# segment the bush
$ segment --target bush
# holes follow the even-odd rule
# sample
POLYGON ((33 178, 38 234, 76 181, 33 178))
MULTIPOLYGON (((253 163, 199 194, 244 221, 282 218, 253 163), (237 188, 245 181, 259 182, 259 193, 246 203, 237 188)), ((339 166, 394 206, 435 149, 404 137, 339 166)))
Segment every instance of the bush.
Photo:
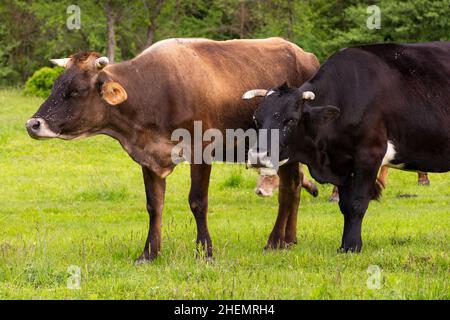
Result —
POLYGON ((43 67, 35 72, 27 81, 25 85, 25 88, 23 92, 25 95, 29 95, 41 97, 45 98, 49 96, 52 88, 53 84, 58 76, 64 71, 64 68, 58 67, 51 68, 49 67, 43 67))

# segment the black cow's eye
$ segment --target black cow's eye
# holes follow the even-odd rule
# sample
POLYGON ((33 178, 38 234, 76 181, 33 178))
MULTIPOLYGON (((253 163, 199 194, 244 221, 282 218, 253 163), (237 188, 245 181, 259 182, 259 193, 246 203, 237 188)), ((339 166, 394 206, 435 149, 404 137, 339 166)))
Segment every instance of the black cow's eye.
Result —
POLYGON ((295 121, 294 119, 290 119, 288 122, 288 125, 292 125, 296 122, 295 121))
POLYGON ((76 90, 75 90, 71 92, 70 95, 72 97, 78 97, 79 96, 79 92, 76 90))
POLYGON ((290 120, 285 120, 283 124, 284 125, 284 129, 287 131, 292 131, 294 127, 295 123, 295 120, 293 119, 288 119, 290 120))

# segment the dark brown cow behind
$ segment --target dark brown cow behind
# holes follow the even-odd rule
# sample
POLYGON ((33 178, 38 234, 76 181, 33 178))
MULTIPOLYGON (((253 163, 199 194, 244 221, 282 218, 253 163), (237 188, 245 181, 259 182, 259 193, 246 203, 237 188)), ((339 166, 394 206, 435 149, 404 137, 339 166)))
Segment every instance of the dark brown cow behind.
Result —
MULTIPOLYGON (((184 128, 192 132, 194 120, 202 121, 203 131, 213 127, 220 130, 241 128, 245 130, 254 126, 252 117, 258 102, 249 103, 240 100, 241 93, 256 87, 273 87, 286 80, 297 87, 312 76, 319 67, 318 61, 314 55, 305 52, 295 45, 280 38, 272 38, 265 40, 237 40, 220 42, 203 39, 171 39, 157 43, 132 60, 110 65, 106 59, 95 53, 79 53, 67 59, 60 59, 55 62, 66 67, 66 71, 57 79, 50 96, 27 123, 27 130, 32 138, 55 138, 70 139, 98 134, 106 134, 119 141, 130 157, 142 166, 150 221, 150 227, 144 250, 138 261, 146 261, 156 258, 161 246, 161 228, 166 179, 175 167, 171 157, 171 151, 178 141, 170 141, 173 129, 184 128)), ((212 256, 212 244, 207 225, 208 189, 211 166, 206 164, 191 165, 191 189, 189 195, 189 203, 197 224, 197 243, 202 245, 208 256, 212 256)), ((280 208, 292 217, 283 229, 283 238, 289 243, 296 241, 296 219, 300 187, 297 178, 295 183, 280 186, 280 208), (286 193, 296 195, 293 201, 284 202, 286 193)), ((280 172, 280 176, 298 177, 298 166, 285 166, 280 172)))

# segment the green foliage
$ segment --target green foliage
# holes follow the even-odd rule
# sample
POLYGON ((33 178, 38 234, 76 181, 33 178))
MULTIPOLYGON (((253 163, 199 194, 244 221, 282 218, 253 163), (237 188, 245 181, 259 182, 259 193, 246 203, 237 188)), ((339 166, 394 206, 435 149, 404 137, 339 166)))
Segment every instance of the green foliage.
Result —
POLYGON ((242 186, 244 178, 243 179, 242 172, 240 171, 234 171, 227 177, 223 183, 223 188, 238 188, 242 186))
POLYGON ((54 83, 56 79, 64 70, 64 68, 58 67, 51 68, 47 67, 43 67, 35 72, 27 81, 23 93, 26 95, 30 95, 45 98, 49 96, 54 83))
POLYGON ((330 42, 330 47, 336 50, 344 46, 380 42, 412 42, 435 41, 448 41, 450 34, 450 20, 447 18, 450 14, 450 5, 448 0, 435 0, 431 1, 427 0, 405 1, 379 0, 376 4, 380 7, 381 13, 381 28, 370 30, 366 28, 366 21, 368 14, 366 11, 368 5, 358 4, 345 8, 342 16, 345 27, 336 29, 333 33, 334 38, 330 42))
MULTIPOLYGON (((176 37, 205 37, 220 40, 236 38, 261 38, 277 36, 291 40, 306 50, 315 53, 321 62, 340 48, 358 44, 389 41, 400 42, 411 42, 441 40, 449 40, 450 30, 450 6, 448 0, 334 0, 270 0, 164 0, 161 12, 154 19, 156 28, 154 41, 176 37), (370 15, 366 8, 372 4, 379 6, 381 13, 381 29, 369 30, 365 24, 370 15)), ((132 58, 146 47, 150 18, 158 0, 134 0, 130 1, 110 0, 95 1, 79 0, 77 4, 81 10, 81 30, 70 30, 66 27, 67 7, 73 3, 68 0, 51 1, 5 0, 0 3, 0 15, 2 19, 0 26, 0 85, 22 83, 36 70, 48 64, 48 59, 65 57, 79 50, 92 50, 107 54, 106 2, 113 8, 116 39, 116 61, 132 58)))

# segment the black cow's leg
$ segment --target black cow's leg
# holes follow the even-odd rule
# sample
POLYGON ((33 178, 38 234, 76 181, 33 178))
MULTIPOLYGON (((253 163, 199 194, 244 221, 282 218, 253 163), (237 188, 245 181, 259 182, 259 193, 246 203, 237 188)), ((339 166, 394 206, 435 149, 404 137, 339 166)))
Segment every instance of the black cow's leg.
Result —
POLYGON ((150 219, 150 224, 149 231, 144 250, 143 252, 136 262, 137 263, 147 262, 155 259, 160 251, 161 245, 161 233, 162 215, 166 183, 165 179, 161 178, 145 167, 142 167, 147 201, 147 208, 150 219))
POLYGON ((279 204, 277 220, 267 242, 265 249, 272 249, 283 248, 290 244, 296 243, 296 233, 298 209, 300 198, 301 179, 298 168, 298 163, 292 163, 280 167, 278 172, 280 179, 278 201, 279 204))
POLYGON ((199 165, 191 164, 191 187, 189 195, 189 201, 190 207, 196 221, 197 227, 197 246, 202 248, 204 250, 207 257, 211 257, 213 249, 211 240, 208 229, 207 222, 208 198, 208 192, 211 169, 211 165, 203 164, 197 164, 199 165))
POLYGON ((339 204, 341 211, 344 216, 344 229, 340 251, 345 252, 360 252, 362 248, 362 243, 361 232, 362 222, 370 200, 377 197, 381 191, 380 186, 376 182, 377 167, 373 168, 361 169, 355 170, 355 171, 353 176, 348 184, 344 186, 339 186, 339 193, 340 197, 339 204))

